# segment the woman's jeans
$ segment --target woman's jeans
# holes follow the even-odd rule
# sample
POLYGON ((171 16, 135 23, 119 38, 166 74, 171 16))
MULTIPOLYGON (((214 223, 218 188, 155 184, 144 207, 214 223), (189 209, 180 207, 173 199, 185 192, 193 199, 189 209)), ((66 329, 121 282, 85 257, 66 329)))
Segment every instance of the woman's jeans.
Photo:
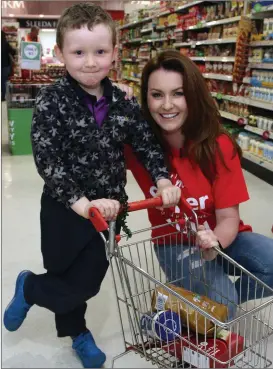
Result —
MULTIPOLYGON (((167 281, 176 285, 208 297, 213 300, 228 306, 228 321, 236 316, 236 306, 247 301, 273 295, 270 290, 265 289, 238 269, 233 267, 231 263, 227 262, 222 256, 212 261, 203 261, 200 257, 200 251, 193 247, 177 245, 172 245, 168 246, 155 246, 155 251, 161 267, 166 275, 167 281), (229 275, 233 277, 229 279, 229 275)), ((250 232, 240 232, 237 236, 233 243, 225 250, 225 254, 229 256, 244 268, 273 289, 273 240, 262 235, 250 232)))

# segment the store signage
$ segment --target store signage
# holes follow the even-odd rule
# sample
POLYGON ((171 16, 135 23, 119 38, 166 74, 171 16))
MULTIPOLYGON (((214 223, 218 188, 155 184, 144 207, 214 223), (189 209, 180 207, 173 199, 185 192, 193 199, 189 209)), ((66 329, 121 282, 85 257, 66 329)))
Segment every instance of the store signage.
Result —
POLYGON ((22 28, 26 28, 37 27, 41 29, 56 29, 58 20, 54 19, 42 19, 44 20, 38 19, 18 19, 18 21, 21 29, 22 28))
POLYGON ((23 1, 2 1, 2 9, 24 9, 25 7, 25 2, 23 1))
POLYGON ((28 42, 22 41, 21 44, 21 68, 27 70, 40 70, 41 66, 41 44, 37 42, 28 42))

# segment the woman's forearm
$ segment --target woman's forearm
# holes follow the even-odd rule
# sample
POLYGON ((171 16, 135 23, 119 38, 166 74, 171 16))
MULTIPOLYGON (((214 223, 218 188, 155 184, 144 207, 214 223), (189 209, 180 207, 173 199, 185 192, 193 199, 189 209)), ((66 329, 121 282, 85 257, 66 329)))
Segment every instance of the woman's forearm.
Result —
POLYGON ((239 218, 235 217, 233 218, 227 218, 219 220, 214 230, 214 232, 223 248, 227 248, 235 239, 238 233, 239 222, 239 218))

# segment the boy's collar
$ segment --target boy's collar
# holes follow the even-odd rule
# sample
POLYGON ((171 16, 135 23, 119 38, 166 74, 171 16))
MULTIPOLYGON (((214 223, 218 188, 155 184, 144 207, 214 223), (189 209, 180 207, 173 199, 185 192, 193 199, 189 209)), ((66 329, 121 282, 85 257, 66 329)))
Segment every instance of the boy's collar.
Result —
MULTIPOLYGON (((90 94, 82 88, 76 80, 67 72, 66 71, 66 76, 68 81, 73 87, 75 90, 77 95, 81 100, 87 97, 96 102, 97 100, 96 96, 90 94)), ((103 88, 103 96, 112 101, 113 93, 113 86, 111 82, 108 77, 106 77, 101 81, 103 88)))

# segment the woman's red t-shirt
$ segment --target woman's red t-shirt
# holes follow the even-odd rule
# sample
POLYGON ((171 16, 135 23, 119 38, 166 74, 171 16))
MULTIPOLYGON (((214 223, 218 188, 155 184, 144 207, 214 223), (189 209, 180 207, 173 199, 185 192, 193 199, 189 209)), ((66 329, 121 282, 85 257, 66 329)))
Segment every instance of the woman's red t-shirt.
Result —
MULTIPOLYGON (((169 158, 172 167, 171 178, 173 184, 181 188, 182 195, 193 210, 202 215, 198 218, 199 223, 204 225, 208 229, 214 229, 216 225, 216 219, 215 210, 232 207, 248 200, 249 196, 241 167, 239 158, 237 154, 234 157, 234 147, 229 137, 223 134, 218 139, 218 143, 223 155, 227 168, 223 164, 217 153, 216 160, 217 175, 212 185, 204 175, 199 167, 195 165, 186 157, 180 156, 180 150, 173 150, 169 158), (179 174, 177 169, 179 167, 179 174)), ((125 147, 125 156, 127 165, 127 169, 131 170, 136 180, 147 199, 155 196, 157 189, 146 169, 139 162, 129 146, 125 147)), ((166 210, 164 215, 159 209, 149 209, 148 212, 149 219, 152 226, 162 225, 175 220, 171 212, 166 210)), ((162 236, 180 229, 178 224, 153 230, 152 237, 162 236)), ((251 226, 247 225, 240 221, 238 232, 252 231, 251 226)), ((178 205, 175 209, 175 214, 183 213, 183 210, 178 205)), ((192 222, 193 229, 196 229, 195 222, 192 222)))

